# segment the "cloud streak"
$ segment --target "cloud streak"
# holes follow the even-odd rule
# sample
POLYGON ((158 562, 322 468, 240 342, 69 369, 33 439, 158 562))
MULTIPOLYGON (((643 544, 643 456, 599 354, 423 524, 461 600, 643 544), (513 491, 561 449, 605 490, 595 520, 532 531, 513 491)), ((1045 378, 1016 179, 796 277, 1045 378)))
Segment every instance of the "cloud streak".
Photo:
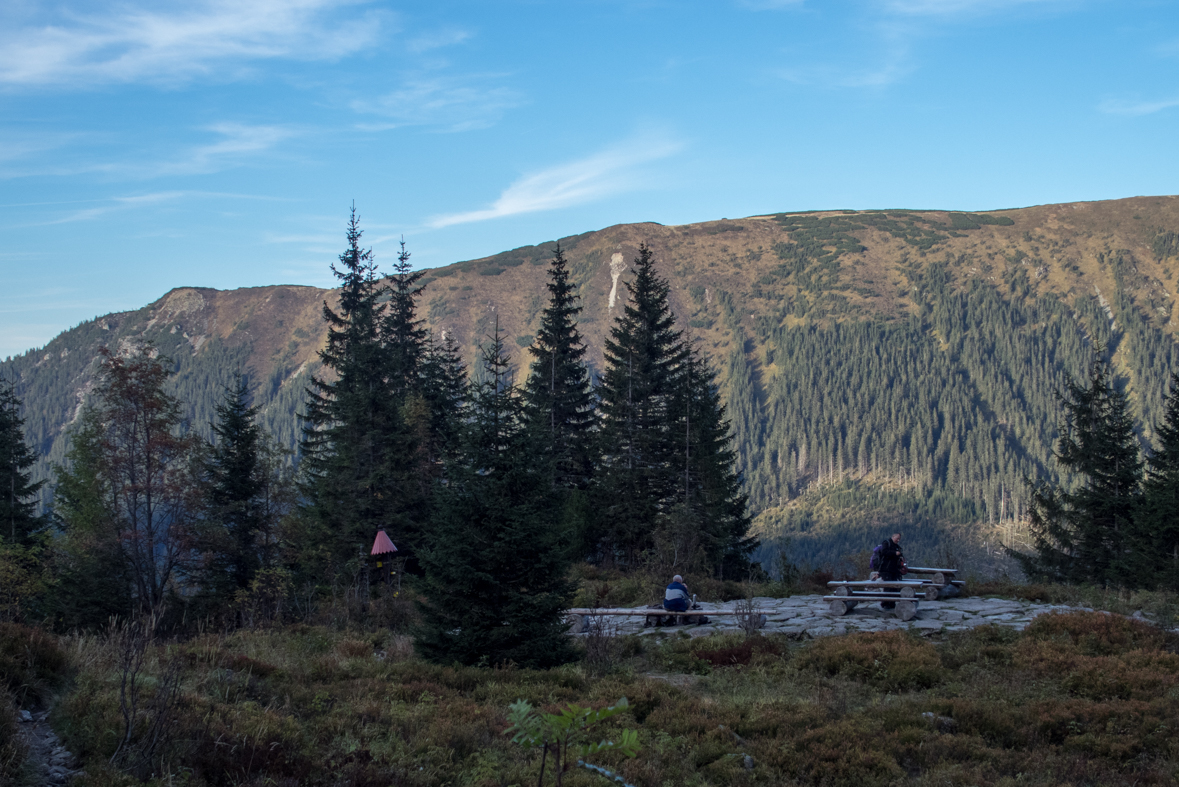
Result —
MULTIPOLYGON (((17 203, 0 207, 30 207, 89 203, 93 203, 91 207, 74 210, 56 218, 12 226, 52 226, 93 220, 106 215, 149 206, 188 199, 213 199, 217 200, 234 199, 281 201, 281 198, 233 193, 182 190, 172 190, 80 201, 40 203, 17 203)), ((3 229, 12 229, 11 225, 3 229)))
POLYGON ((112 83, 180 81, 203 76, 224 75, 225 66, 239 66, 250 61, 280 58, 307 60, 335 59, 374 45, 387 15, 372 10, 340 19, 335 10, 357 5, 343 0, 200 0, 175 6, 180 10, 161 11, 138 5, 104 15, 67 12, 34 24, 0 23, 0 68, 0 85, 19 86, 65 85, 76 86, 112 83))
POLYGON ((673 155, 683 148, 682 144, 663 138, 640 138, 586 158, 547 169, 524 177, 511 184, 489 208, 434 217, 428 223, 430 227, 438 228, 578 205, 639 188, 640 182, 635 171, 640 165, 673 155))
POLYGON ((1106 114, 1134 116, 1142 116, 1156 113, 1161 111, 1179 106, 1179 97, 1152 101, 1105 100, 1099 105, 1098 110, 1106 114))
POLYGON ((254 125, 230 122, 222 122, 205 128, 222 138, 209 144, 197 146, 181 159, 156 165, 150 168, 152 175, 201 174, 219 170, 228 163, 249 155, 264 152, 284 140, 296 135, 296 131, 288 127, 268 125, 254 125))
POLYGON ((524 104, 523 97, 512 89, 494 86, 488 83, 503 76, 498 73, 466 76, 417 76, 410 79, 400 88, 374 100, 352 102, 352 109, 358 113, 378 116, 384 120, 360 124, 361 130, 380 131, 409 126, 429 126, 452 132, 459 132, 489 127, 498 121, 506 110, 524 104))
POLYGON ((884 11, 899 16, 951 19, 956 17, 981 16, 1007 11, 1021 7, 1045 7, 1075 4, 1075 0, 888 0, 883 5, 884 11))

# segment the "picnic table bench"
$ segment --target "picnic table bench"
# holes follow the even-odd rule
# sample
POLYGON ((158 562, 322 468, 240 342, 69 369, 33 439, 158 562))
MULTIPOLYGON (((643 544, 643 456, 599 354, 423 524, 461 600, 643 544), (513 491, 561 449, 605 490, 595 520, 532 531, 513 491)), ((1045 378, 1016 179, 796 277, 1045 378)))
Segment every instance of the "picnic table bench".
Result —
MULTIPOLYGON (((690 617, 706 617, 725 616, 746 617, 750 613, 737 611, 736 609, 701 609, 679 612, 666 610, 658 606, 651 607, 627 608, 576 608, 567 610, 565 614, 573 622, 570 631, 574 633, 583 633, 589 618, 601 616, 645 616, 644 627, 663 625, 663 619, 668 617, 679 619, 690 617)), ((767 615, 755 612, 754 628, 763 628, 767 621, 767 615)))
MULTIPOLYGON (((965 585, 964 581, 956 579, 957 569, 947 568, 917 567, 907 567, 907 574, 920 574, 928 576, 921 581, 941 588, 937 597, 955 597, 965 585)), ((931 598, 927 595, 928 600, 935 600, 936 597, 931 598)))
POLYGON ((831 614, 841 616, 851 611, 862 601, 880 601, 895 602, 895 615, 906 622, 916 615, 919 596, 929 599, 927 587, 934 592, 933 599, 937 598, 938 587, 916 580, 886 581, 877 580, 873 581, 829 581, 828 586, 834 588, 831 595, 824 596, 823 600, 828 602, 831 614))

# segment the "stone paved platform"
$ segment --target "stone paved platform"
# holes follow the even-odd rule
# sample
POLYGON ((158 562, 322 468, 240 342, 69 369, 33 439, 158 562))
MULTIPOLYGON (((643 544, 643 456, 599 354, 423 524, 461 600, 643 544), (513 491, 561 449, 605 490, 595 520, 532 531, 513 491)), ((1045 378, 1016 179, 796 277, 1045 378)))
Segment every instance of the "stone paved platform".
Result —
MULTIPOLYGON (((762 632, 815 637, 866 631, 880 631, 904 629, 927 635, 945 631, 960 631, 987 624, 995 624, 1022 630, 1038 615, 1056 611, 1089 611, 1089 608, 1001 599, 967 597, 935 601, 920 600, 916 616, 906 623, 896 618, 892 610, 882 610, 878 603, 864 602, 846 615, 834 617, 820 595, 805 595, 782 599, 754 598, 759 611, 767 616, 767 623, 762 632)), ((644 628, 644 617, 609 617, 607 625, 616 628, 616 633, 645 635, 682 630, 694 637, 740 630, 733 616, 713 617, 709 624, 653 628, 644 628)), ((735 602, 702 603, 702 614, 708 615, 709 610, 732 610, 735 602)))

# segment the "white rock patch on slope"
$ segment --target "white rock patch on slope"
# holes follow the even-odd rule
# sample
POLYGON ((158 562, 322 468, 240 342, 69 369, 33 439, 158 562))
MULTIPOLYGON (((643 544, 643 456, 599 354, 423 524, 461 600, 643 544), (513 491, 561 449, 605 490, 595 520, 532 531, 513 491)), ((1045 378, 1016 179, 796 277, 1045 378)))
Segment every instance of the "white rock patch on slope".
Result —
POLYGON ((627 266, 621 253, 614 253, 611 258, 610 266, 611 270, 612 286, 609 294, 608 303, 608 308, 612 310, 615 306, 619 279, 621 275, 625 270, 627 266))

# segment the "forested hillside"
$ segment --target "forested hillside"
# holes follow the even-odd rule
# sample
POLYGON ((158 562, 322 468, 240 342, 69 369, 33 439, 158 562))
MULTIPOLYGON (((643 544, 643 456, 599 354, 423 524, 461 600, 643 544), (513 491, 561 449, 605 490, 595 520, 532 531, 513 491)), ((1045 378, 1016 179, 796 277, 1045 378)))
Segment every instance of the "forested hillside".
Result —
MULTIPOLYGON (((601 371, 604 336, 622 307, 630 266, 641 241, 652 246, 658 270, 672 282, 671 306, 720 373, 753 513, 771 559, 777 536, 790 535, 794 559, 824 562, 870 545, 895 523, 913 535, 911 555, 946 545, 945 528, 982 540, 1017 539, 1027 496, 1022 478, 1054 475, 1050 454, 1059 414, 1054 394, 1066 373, 1079 376, 1094 351, 1108 353, 1129 392, 1145 439, 1151 438, 1172 368, 1179 368, 1174 339, 1174 278, 1179 256, 1179 197, 1157 197, 967 214, 936 211, 840 211, 770 215, 673 227, 650 224, 623 225, 560 240, 585 310, 580 323, 593 371, 601 371)), ((284 443, 294 445, 303 390, 325 333, 320 306, 332 293, 307 287, 277 286, 225 292, 196 288, 177 289, 142 310, 105 316, 65 332, 46 346, 0 364, 26 405, 27 435, 43 455, 40 476, 63 455, 68 429, 91 385, 98 346, 150 341, 176 362, 175 392, 188 406, 191 426, 206 433, 221 386, 242 369, 257 388, 265 425, 284 443)), ((432 330, 453 336, 470 360, 497 320, 522 364, 547 300, 545 274, 555 241, 429 271, 422 312, 432 330)))

